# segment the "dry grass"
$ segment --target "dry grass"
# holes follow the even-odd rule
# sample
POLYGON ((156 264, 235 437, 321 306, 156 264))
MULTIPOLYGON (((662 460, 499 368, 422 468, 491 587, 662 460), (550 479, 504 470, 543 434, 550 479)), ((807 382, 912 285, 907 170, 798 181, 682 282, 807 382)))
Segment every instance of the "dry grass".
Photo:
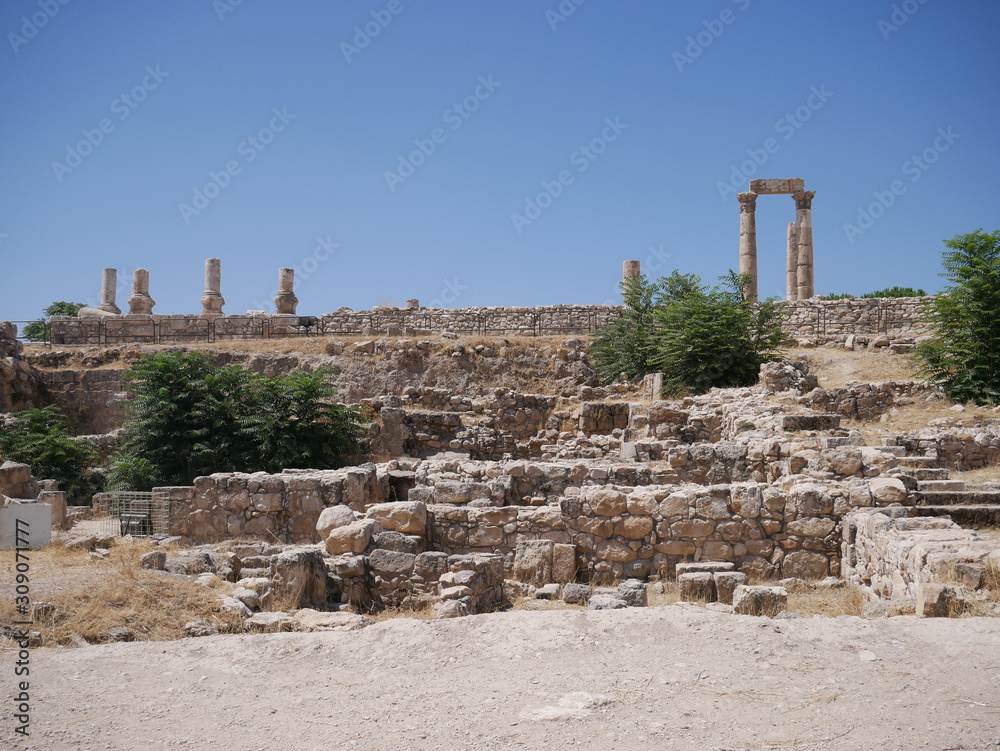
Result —
POLYGON ((671 605, 680 600, 679 585, 674 581, 662 581, 663 588, 663 592, 658 592, 659 587, 655 585, 650 588, 647 597, 649 606, 656 607, 671 605))
MULTIPOLYGON (((80 637, 91 643, 103 643, 113 640, 113 630, 123 626, 129 628, 135 640, 152 641, 174 640, 185 636, 183 626, 191 620, 203 620, 213 624, 221 631, 241 631, 242 627, 238 616, 217 612, 220 596, 217 590, 197 584, 185 577, 138 568, 138 558, 153 547, 147 542, 127 542, 112 549, 105 560, 91 560, 85 552, 68 551, 60 545, 29 553, 31 569, 33 602, 45 601, 54 605, 52 612, 36 619, 31 629, 41 632, 43 646, 78 644, 80 637)), ((4 593, 0 602, 0 623, 25 619, 16 613, 14 600, 10 593, 4 593)), ((14 552, 5 552, 0 561, 0 566, 13 568, 14 552)), ((13 582, 13 575, 4 578, 13 582)))
POLYGON ((951 470, 950 475, 951 479, 961 480, 965 481, 966 485, 971 487, 982 483, 991 482, 1000 482, 1000 464, 995 464, 978 469, 961 471, 951 470))
POLYGON ((789 592, 787 609, 790 612, 806 616, 820 615, 830 617, 845 615, 860 616, 865 600, 860 590, 847 587, 836 589, 805 589, 795 592, 789 592))
POLYGON ((843 386, 850 381, 869 382, 920 380, 913 356, 893 354, 887 351, 871 351, 867 350, 853 351, 830 347, 818 347, 814 348, 789 348, 784 358, 791 361, 806 357, 810 364, 810 372, 818 376, 822 388, 831 388, 843 386))

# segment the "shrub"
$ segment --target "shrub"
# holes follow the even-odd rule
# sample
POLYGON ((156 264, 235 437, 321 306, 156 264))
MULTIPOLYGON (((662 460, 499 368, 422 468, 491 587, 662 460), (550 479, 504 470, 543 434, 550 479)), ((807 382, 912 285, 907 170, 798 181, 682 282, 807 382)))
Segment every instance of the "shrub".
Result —
POLYGON ((41 479, 55 479, 70 501, 80 500, 89 486, 85 474, 88 467, 96 458, 95 452, 86 444, 71 437, 68 432, 66 418, 55 404, 42 408, 25 410, 16 414, 11 425, 0 432, 0 453, 5 459, 30 465, 34 476, 41 479))
POLYGON ((123 431, 122 450, 112 461, 109 486, 118 489, 145 489, 158 485, 189 484, 197 476, 229 471, 275 471, 294 466, 322 469, 345 465, 347 457, 360 451, 363 420, 357 411, 331 401, 336 393, 329 370, 301 371, 268 379, 240 366, 216 367, 207 353, 166 352, 144 358, 125 375, 125 383, 134 396, 128 406, 130 414, 123 431))
POLYGON ((53 303, 44 309, 43 317, 27 324, 21 333, 28 341, 46 341, 48 320, 53 316, 75 316, 86 304, 62 301, 53 303))
POLYGON ((951 282, 945 292, 935 298, 928 309, 927 319, 933 328, 933 339, 918 346, 918 354, 922 361, 922 374, 955 401, 988 404, 1000 404, 1000 230, 987 234, 980 229, 972 233, 956 236, 945 245, 952 250, 943 252, 943 274, 951 282))
POLYGON ((777 357, 787 338, 780 326, 782 314, 778 303, 772 299, 756 305, 745 300, 742 291, 748 280, 732 272, 722 279, 722 285, 706 287, 697 275, 684 275, 676 272, 651 284, 644 276, 623 282, 623 317, 598 330, 590 351, 592 362, 603 380, 610 381, 623 372, 631 379, 659 370, 664 372, 664 393, 703 392, 710 388, 751 385, 757 381, 760 364, 777 357))
POLYGON ((827 300, 855 299, 892 298, 921 297, 926 295, 926 291, 922 289, 917 289, 906 287, 893 286, 885 289, 867 293, 857 296, 847 293, 830 294, 825 296, 827 300))

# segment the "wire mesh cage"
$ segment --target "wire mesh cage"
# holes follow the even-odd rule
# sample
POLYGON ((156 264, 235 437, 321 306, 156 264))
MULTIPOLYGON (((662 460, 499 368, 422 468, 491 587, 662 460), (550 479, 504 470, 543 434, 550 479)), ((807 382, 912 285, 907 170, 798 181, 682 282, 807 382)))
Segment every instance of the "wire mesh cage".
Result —
POLYGON ((100 523, 100 532, 104 535, 125 536, 125 535, 150 537, 168 535, 169 525, 169 500, 164 496, 151 492, 108 492, 100 494, 100 499, 95 499, 95 517, 100 523))

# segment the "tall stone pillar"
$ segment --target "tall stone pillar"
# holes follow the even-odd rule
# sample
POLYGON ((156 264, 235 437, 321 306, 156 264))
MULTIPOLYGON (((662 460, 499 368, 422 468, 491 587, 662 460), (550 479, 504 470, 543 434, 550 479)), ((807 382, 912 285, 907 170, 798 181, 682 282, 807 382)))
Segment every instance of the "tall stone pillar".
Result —
POLYGON ((739 274, 749 276, 750 280, 744 288, 744 298, 755 303, 758 298, 758 276, 755 213, 756 201, 758 194, 753 192, 743 192, 736 195, 740 204, 740 237, 739 260, 739 274))
POLYGON ((96 309, 113 314, 121 314, 121 310, 116 303, 117 279, 117 270, 113 268, 105 268, 102 272, 101 302, 96 309))
POLYGON ((205 290, 200 300, 203 306, 202 317, 213 318, 223 315, 223 307, 225 301, 221 294, 221 259, 210 258, 205 261, 205 290))
POLYGON ((623 281, 632 278, 638 278, 641 274, 641 264, 639 260, 625 260, 623 263, 623 281))
POLYGON ((128 303, 130 307, 129 314, 133 315, 137 314, 144 315, 150 315, 155 302, 149 295, 149 274, 148 270, 142 269, 136 269, 133 273, 133 278, 131 294, 128 303))
POLYGON ((798 299, 798 233, 797 226, 795 222, 788 223, 787 238, 786 267, 786 300, 791 302, 798 299))
POLYGON ((277 314, 282 315, 282 314, 295 315, 298 300, 294 293, 294 268, 279 268, 279 289, 274 299, 277 314))
POLYGON ((811 206, 815 191, 798 191, 793 194, 796 206, 797 248, 798 253, 797 262, 797 300, 804 300, 814 296, 813 242, 811 212, 811 206))

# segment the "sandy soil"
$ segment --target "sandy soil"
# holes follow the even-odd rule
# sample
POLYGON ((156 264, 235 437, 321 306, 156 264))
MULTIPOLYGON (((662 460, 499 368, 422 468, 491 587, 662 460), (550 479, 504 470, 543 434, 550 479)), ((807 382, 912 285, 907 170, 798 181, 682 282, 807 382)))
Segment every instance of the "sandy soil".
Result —
MULTIPOLYGON (((124 643, 73 649, 37 649, 31 653, 32 735, 28 742, 14 740, 8 704, 0 733, 0 748, 51 751, 114 749, 212 749, 216 751, 466 749, 805 749, 996 749, 1000 743, 1000 619, 897 619, 866 621, 853 617, 776 620, 722 614, 691 605, 618 611, 519 611, 445 621, 389 620, 355 632, 212 637, 159 643, 124 643)), ((12 696, 12 652, 1 652, 3 696, 12 696)))

